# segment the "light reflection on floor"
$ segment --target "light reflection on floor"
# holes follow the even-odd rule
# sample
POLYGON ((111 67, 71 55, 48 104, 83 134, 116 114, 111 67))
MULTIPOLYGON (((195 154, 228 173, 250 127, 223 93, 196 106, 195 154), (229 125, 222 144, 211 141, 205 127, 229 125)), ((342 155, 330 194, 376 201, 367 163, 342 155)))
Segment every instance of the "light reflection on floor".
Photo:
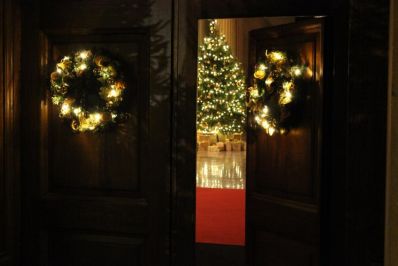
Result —
POLYGON ((226 152, 217 152, 199 151, 197 154, 197 163, 196 186, 206 188, 215 188, 238 189, 245 189, 246 160, 246 151, 238 152, 234 151, 226 152))

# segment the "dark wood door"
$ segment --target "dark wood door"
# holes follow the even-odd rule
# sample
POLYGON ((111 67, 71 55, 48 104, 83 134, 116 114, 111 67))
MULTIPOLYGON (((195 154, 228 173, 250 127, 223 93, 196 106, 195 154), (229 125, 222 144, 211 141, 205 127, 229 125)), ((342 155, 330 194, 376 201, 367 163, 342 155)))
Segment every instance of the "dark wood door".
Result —
POLYGON ((0 31, 0 133, 0 266, 17 265, 19 256, 18 250, 19 230, 19 172, 19 146, 18 113, 19 103, 18 99, 19 87, 19 74, 18 76, 19 64, 19 7, 17 2, 10 0, 0 1, 0 25, 2 25, 0 31))
POLYGON ((275 134, 270 136, 260 129, 248 131, 247 179, 247 239, 248 257, 250 265, 273 266, 319 266, 320 239, 320 186, 321 178, 320 174, 322 145, 322 129, 321 125, 322 119, 322 23, 318 21, 306 21, 277 27, 255 30, 250 33, 250 65, 254 66, 257 59, 263 54, 266 49, 276 49, 289 52, 298 52, 303 60, 308 63, 313 72, 302 107, 300 123, 286 135, 275 134))
POLYGON ((23 246, 23 265, 75 266, 80 265, 126 266, 137 265, 169 265, 169 173, 170 69, 170 25, 166 22, 171 19, 171 1, 84 0, 80 1, 24 1, 22 76, 23 90, 22 101, 24 141, 23 166, 24 199, 23 212, 24 223, 23 246), (124 106, 130 115, 126 121, 115 128, 95 133, 73 133, 69 124, 59 119, 57 107, 51 104, 48 87, 49 75, 53 70, 57 61, 65 55, 82 49, 102 49, 114 56, 121 62, 127 84, 124 106), (152 17, 153 12, 159 15, 152 17))

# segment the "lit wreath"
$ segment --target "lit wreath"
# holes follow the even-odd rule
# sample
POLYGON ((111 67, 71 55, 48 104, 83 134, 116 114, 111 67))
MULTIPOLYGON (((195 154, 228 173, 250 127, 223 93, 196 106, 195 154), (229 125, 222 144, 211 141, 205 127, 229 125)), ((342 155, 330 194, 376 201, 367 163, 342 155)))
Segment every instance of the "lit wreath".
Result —
POLYGON ((266 133, 272 136, 276 132, 283 134, 287 132, 293 126, 292 115, 296 111, 294 108, 297 104, 299 97, 298 85, 299 81, 303 81, 304 77, 308 77, 312 76, 312 72, 310 68, 304 65, 296 64, 293 60, 289 59, 285 52, 275 50, 270 52, 266 51, 264 60, 259 60, 255 67, 254 78, 252 87, 248 88, 248 106, 251 117, 251 125, 254 126, 258 125, 265 129, 266 133))
POLYGON ((118 71, 118 62, 112 60, 108 57, 100 54, 95 54, 89 50, 86 50, 77 52, 72 55, 63 57, 60 62, 56 64, 56 69, 50 76, 51 81, 52 103, 60 107, 59 116, 63 118, 70 120, 72 129, 77 132, 94 131, 103 128, 108 124, 117 122, 118 116, 122 115, 118 111, 118 107, 123 100, 122 96, 126 86, 121 74, 118 71))

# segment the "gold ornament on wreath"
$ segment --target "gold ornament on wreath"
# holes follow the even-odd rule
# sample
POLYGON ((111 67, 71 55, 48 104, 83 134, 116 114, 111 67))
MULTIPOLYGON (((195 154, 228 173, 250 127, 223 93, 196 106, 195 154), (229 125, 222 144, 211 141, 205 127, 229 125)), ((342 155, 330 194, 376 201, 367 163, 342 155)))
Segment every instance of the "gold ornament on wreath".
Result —
POLYGON ((59 116, 70 121, 71 128, 76 132, 96 131, 105 127, 110 124, 118 122, 125 114, 120 113, 119 107, 123 100, 123 96, 126 86, 122 75, 119 70, 119 63, 107 56, 87 50, 83 50, 68 56, 64 56, 56 65, 56 70, 50 74, 50 82, 52 101, 54 105, 59 106, 59 116))
POLYGON ((275 133, 285 134, 293 127, 297 124, 297 120, 300 112, 300 102, 304 101, 305 89, 309 86, 305 84, 312 75, 312 71, 307 65, 298 63, 301 60, 298 58, 294 59, 288 56, 286 52, 275 50, 270 51, 265 51, 265 57, 257 62, 253 75, 253 82, 252 86, 248 88, 248 106, 250 117, 249 123, 254 127, 262 127, 270 137, 275 133))

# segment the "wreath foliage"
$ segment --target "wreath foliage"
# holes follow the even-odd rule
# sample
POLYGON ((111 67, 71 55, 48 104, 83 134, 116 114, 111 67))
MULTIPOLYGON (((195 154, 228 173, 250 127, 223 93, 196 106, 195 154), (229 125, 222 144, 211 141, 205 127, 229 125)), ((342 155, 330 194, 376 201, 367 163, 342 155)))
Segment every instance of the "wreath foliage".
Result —
POLYGON ((94 53, 90 50, 83 50, 64 57, 57 63, 55 71, 50 74, 50 85, 53 104, 59 106, 59 116, 70 121, 72 129, 77 132, 95 131, 103 128, 109 124, 118 122, 123 115, 119 110, 119 106, 123 99, 124 90, 126 89, 126 84, 123 79, 123 75, 119 72, 119 62, 107 56, 100 53, 94 53))
POLYGON ((267 134, 272 135, 276 132, 283 134, 289 131, 297 122, 300 111, 299 105, 302 101, 305 94, 305 78, 313 76, 310 68, 306 65, 297 63, 299 59, 294 59, 285 52, 276 50, 271 51, 265 51, 265 57, 259 60, 255 66, 253 84, 248 90, 248 104, 250 119, 249 123, 254 127, 260 126, 265 130, 267 134))

